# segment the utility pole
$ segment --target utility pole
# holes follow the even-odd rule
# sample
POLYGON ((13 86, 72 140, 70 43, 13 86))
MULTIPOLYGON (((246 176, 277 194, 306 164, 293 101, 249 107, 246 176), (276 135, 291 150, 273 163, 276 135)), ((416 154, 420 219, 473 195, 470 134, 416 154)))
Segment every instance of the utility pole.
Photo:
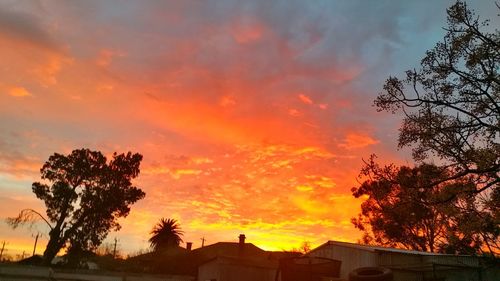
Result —
POLYGON ((116 251, 117 243, 117 239, 115 236, 114 241, 113 257, 115 259, 116 257, 116 251))
POLYGON ((206 240, 203 236, 201 239, 202 240, 202 244, 201 247, 204 247, 204 244, 206 240))
POLYGON ((5 241, 4 239, 2 247, 0 251, 0 260, 1 262, 2 258, 6 242, 5 241))
POLYGON ((35 236, 35 240, 32 256, 33 256, 35 255, 37 243, 40 233, 37 233, 36 238, 35 236))

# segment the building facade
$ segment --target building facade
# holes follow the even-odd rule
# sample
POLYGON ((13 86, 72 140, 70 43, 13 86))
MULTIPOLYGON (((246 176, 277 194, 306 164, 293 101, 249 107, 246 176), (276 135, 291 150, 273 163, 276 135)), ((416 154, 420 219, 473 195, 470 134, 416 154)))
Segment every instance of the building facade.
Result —
POLYGON ((335 241, 328 241, 328 242, 314 249, 308 253, 309 256, 330 258, 342 261, 340 273, 341 278, 347 279, 349 272, 360 267, 384 267, 389 268, 394 272, 394 281, 425 281, 429 280, 452 281, 496 281, 500 280, 500 269, 498 265, 481 257, 462 255, 451 255, 398 249, 366 245, 335 241))

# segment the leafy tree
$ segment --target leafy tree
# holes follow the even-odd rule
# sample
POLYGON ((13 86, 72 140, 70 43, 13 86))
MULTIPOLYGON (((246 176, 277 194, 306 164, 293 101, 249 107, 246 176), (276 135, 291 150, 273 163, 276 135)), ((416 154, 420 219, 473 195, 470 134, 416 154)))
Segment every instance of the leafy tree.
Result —
POLYGON ((430 183, 442 181, 450 176, 448 170, 434 165, 423 164, 413 168, 403 166, 399 167, 392 165, 382 167, 377 164, 373 155, 362 169, 361 176, 367 178, 359 187, 351 189, 356 198, 362 197, 367 199, 361 204, 361 214, 351 220, 357 229, 364 231, 364 242, 395 247, 424 251, 470 254, 478 252, 496 253, 500 250, 498 243, 500 236, 500 225, 494 223, 499 219, 492 216, 492 210, 476 208, 478 199, 475 193, 465 192, 453 197, 445 203, 435 204, 445 198, 449 198, 451 194, 455 194, 457 189, 469 191, 475 189, 475 184, 471 179, 463 178, 452 182, 447 181, 437 185, 430 183), (490 223, 484 225, 486 221, 490 223))
POLYGON ((442 41, 426 53, 419 69, 408 70, 404 79, 389 77, 384 86, 384 91, 374 100, 379 111, 401 112, 405 115, 399 134, 399 147, 413 146, 413 156, 416 161, 423 161, 435 155, 446 163, 452 172, 445 178, 441 178, 434 184, 471 175, 477 183, 474 192, 480 192, 491 188, 498 189, 500 182, 500 30, 489 31, 488 21, 480 22, 464 2, 458 1, 447 10, 448 20, 447 32, 442 41))
POLYGON ((161 218, 160 220, 154 227, 150 234, 153 234, 149 240, 151 247, 155 252, 178 246, 182 241, 181 236, 183 235, 183 231, 181 231, 178 222, 174 219, 169 219, 161 218))
POLYGON ((448 226, 449 218, 435 205, 426 206, 425 202, 438 195, 442 191, 435 187, 429 190, 423 188, 429 181, 441 178, 441 173, 436 166, 422 166, 418 168, 398 167, 392 165, 381 167, 374 162, 373 155, 362 170, 361 175, 369 178, 358 187, 352 189, 353 195, 358 198, 363 196, 367 197, 361 206, 361 212, 353 222, 358 229, 365 231, 364 242, 372 242, 383 245, 423 251, 438 251, 439 246, 444 244, 446 239, 446 230, 448 226))
POLYGON ((461 200, 456 200, 455 207, 451 215, 452 227, 448 232, 448 238, 449 244, 444 246, 444 251, 448 253, 457 253, 468 254, 479 253, 496 256, 500 256, 500 204, 499 189, 495 189, 492 194, 486 196, 473 193, 463 193, 457 197, 461 200), (475 245, 472 249, 469 245, 475 245))
POLYGON ((43 166, 40 171, 43 182, 33 182, 32 189, 38 199, 45 201, 47 219, 35 210, 29 209, 22 210, 17 217, 8 219, 8 223, 15 228, 20 225, 29 222, 33 222, 35 218, 40 218, 50 227, 49 238, 43 257, 44 264, 49 264, 60 250, 69 246, 68 252, 75 253, 96 249, 111 230, 119 230, 120 226, 117 219, 128 215, 130 211, 130 205, 143 198, 146 194, 130 182, 139 175, 142 155, 129 152, 125 154, 114 153, 110 161, 100 152, 87 149, 78 149, 72 151, 70 155, 53 154, 43 166))

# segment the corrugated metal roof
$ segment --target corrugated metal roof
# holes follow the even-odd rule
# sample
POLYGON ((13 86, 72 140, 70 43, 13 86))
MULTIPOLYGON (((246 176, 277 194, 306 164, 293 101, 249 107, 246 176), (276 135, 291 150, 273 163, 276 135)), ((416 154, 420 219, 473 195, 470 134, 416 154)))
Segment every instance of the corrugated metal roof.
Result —
POLYGON ((331 240, 315 249, 311 251, 330 245, 352 248, 373 252, 378 252, 376 251, 385 252, 392 252, 397 253, 417 255, 428 256, 458 256, 456 255, 444 254, 427 252, 411 250, 400 249, 384 247, 379 246, 367 245, 352 243, 347 242, 335 241, 331 240))

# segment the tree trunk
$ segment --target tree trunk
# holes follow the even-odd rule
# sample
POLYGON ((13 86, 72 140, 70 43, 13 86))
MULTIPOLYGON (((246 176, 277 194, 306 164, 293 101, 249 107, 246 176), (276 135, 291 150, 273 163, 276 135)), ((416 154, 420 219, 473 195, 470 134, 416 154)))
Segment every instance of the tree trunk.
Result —
POLYGON ((52 261, 57 254, 60 250, 62 246, 63 243, 61 243, 59 235, 59 231, 55 231, 53 230, 49 233, 50 238, 43 255, 42 265, 46 266, 50 266, 52 261))

